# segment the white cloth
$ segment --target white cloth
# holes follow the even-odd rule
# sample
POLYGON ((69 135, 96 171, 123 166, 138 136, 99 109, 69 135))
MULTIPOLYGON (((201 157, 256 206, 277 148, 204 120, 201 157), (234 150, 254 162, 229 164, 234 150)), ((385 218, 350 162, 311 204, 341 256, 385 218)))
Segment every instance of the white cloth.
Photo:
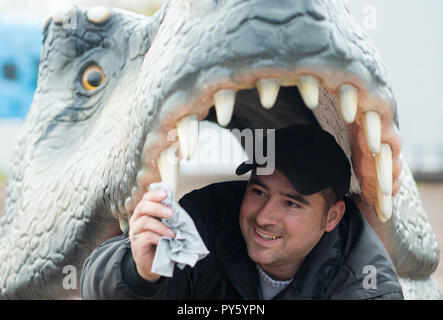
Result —
POLYGON ((150 185, 150 190, 163 190, 167 193, 167 197, 161 203, 171 208, 174 213, 173 217, 169 219, 162 219, 162 222, 172 229, 175 233, 175 238, 163 237, 160 239, 156 249, 156 253, 153 262, 151 272, 167 277, 172 277, 175 264, 182 270, 186 265, 194 267, 198 260, 202 259, 207 256, 209 252, 199 234, 193 221, 186 211, 175 202, 173 192, 163 183, 155 183, 150 185))

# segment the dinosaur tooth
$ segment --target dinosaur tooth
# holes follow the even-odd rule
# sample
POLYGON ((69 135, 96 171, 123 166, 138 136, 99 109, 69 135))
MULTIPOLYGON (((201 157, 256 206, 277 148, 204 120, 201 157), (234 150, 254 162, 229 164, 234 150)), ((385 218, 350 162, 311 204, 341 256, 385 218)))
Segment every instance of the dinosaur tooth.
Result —
POLYGON ((141 199, 143 195, 143 190, 141 188, 137 187, 133 187, 131 194, 131 197, 134 203, 138 203, 141 199))
POLYGON ((100 6, 95 6, 97 7, 90 8, 87 12, 87 17, 89 21, 94 23, 97 24, 103 23, 109 19, 111 15, 111 10, 108 8, 100 6))
POLYGON ((303 75, 305 76, 301 76, 298 80, 298 86, 299 90, 304 102, 309 109, 313 109, 318 106, 319 96, 319 81, 315 78, 311 76, 307 75, 303 75))
POLYGON ((119 214, 117 206, 115 203, 111 203, 110 206, 111 213, 114 217, 118 217, 119 214))
POLYGON ((125 201, 125 208, 128 213, 132 213, 135 209, 135 205, 133 200, 132 197, 128 197, 125 201))
POLYGON ((262 105, 265 109, 269 109, 273 107, 277 99, 280 87, 280 83, 278 80, 274 79, 260 79, 257 83, 257 89, 259 93, 260 99, 262 105))
POLYGON ((227 126, 231 120, 234 109, 235 101, 235 91, 230 89, 222 89, 214 94, 214 101, 216 112, 218 122, 220 126, 227 126))
POLYGON ((381 191, 384 195, 389 196, 392 194, 392 175, 393 171, 392 156, 392 152, 389 144, 381 144, 380 151, 376 156, 375 160, 375 164, 377 176, 378 183, 381 191))
POLYGON ((137 186, 144 186, 148 183, 149 179, 149 174, 147 168, 143 168, 137 173, 136 178, 136 182, 137 186))
POLYGON ((119 222, 120 230, 124 233, 128 232, 129 228, 129 223, 128 219, 124 218, 119 218, 119 222))
POLYGON ((377 154, 380 152, 381 136, 381 122, 380 113, 373 111, 369 111, 364 114, 363 118, 364 129, 369 149, 372 153, 377 154))
POLYGON ((199 132, 199 123, 197 115, 190 115, 180 120, 177 124, 177 130, 179 138, 180 148, 181 153, 186 160, 190 160, 196 152, 198 144, 199 132))
POLYGON ((377 215, 380 221, 384 223, 385 222, 390 219, 390 218, 392 214, 392 199, 391 195, 384 195, 381 191, 379 186, 377 184, 377 198, 375 203, 375 207, 377 215))
POLYGON ((351 85, 345 84, 340 87, 339 92, 340 108, 344 119, 347 123, 351 123, 355 120, 356 112, 357 112, 358 94, 357 89, 351 85))
POLYGON ((172 192, 176 193, 178 184, 179 166, 179 159, 176 154, 176 149, 173 145, 171 147, 164 149, 160 154, 159 158, 157 159, 157 163, 161 178, 164 183, 170 188, 171 188, 172 192))

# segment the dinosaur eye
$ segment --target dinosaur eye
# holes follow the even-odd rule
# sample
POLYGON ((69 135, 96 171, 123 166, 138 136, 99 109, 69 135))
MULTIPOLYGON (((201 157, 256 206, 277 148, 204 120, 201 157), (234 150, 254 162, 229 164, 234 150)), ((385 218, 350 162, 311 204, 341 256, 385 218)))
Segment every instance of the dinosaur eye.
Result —
POLYGON ((89 67, 83 72, 82 79, 82 84, 84 88, 88 91, 91 91, 96 89, 104 82, 105 78, 104 72, 103 71, 99 66, 95 65, 89 67))

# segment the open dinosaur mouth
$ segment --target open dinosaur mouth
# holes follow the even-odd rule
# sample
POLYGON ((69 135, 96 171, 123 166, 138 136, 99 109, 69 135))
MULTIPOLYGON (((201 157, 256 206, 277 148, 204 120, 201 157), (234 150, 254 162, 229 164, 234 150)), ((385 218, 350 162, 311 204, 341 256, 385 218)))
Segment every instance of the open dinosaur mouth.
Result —
POLYGON ((356 84, 339 76, 312 74, 298 71, 286 72, 267 72, 249 72, 236 77, 234 81, 213 84, 194 94, 192 99, 174 110, 160 115, 161 127, 156 136, 146 140, 143 153, 145 166, 137 173, 136 185, 131 195, 125 202, 125 210, 131 214, 149 184, 160 179, 170 186, 172 190, 176 190, 178 182, 180 159, 191 159, 197 150, 199 135, 199 122, 205 119, 217 121, 221 127, 230 127, 232 121, 236 127, 249 128, 273 128, 282 127, 297 123, 309 123, 315 125, 334 123, 335 129, 346 134, 340 138, 335 131, 331 132, 344 150, 353 166, 353 182, 350 192, 360 194, 369 203, 374 204, 379 218, 383 222, 390 218, 392 210, 392 195, 398 191, 401 166, 398 159, 399 146, 395 145, 394 153, 390 143, 396 144, 383 128, 383 124, 392 122, 392 109, 383 102, 375 101, 360 83, 356 84), (274 117, 280 121, 273 122, 274 117))

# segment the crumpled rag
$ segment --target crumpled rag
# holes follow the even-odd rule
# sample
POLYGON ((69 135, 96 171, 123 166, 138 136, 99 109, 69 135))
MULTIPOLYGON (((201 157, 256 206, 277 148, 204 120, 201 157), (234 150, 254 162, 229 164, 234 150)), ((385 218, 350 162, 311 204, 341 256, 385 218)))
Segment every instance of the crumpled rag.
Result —
POLYGON ((194 267, 197 262, 207 256, 209 252, 199 234, 192 219, 184 209, 179 204, 175 202, 174 195, 168 186, 164 182, 156 183, 150 185, 150 190, 164 190, 168 196, 161 202, 172 209, 174 213, 172 218, 168 219, 162 219, 162 222, 174 231, 176 235, 174 239, 167 237, 162 237, 158 243, 152 267, 151 272, 167 277, 172 277, 175 264, 182 270, 186 265, 194 267))

